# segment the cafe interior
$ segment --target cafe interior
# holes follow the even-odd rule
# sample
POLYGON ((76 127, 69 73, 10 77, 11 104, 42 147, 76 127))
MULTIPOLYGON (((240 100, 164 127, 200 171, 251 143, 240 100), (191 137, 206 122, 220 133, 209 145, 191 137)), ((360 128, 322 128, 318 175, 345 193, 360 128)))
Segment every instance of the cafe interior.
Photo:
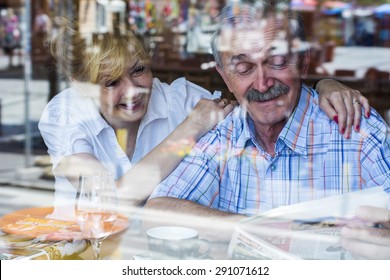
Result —
MULTIPOLYGON (((170 83, 179 77, 183 77, 211 91, 220 90, 223 97, 233 100, 234 96, 230 93, 221 77, 216 70, 209 44, 211 36, 215 28, 215 20, 221 7, 230 0, 131 0, 127 1, 115 0, 31 0, 32 19, 35 12, 34 7, 40 7, 53 19, 59 15, 72 15, 80 20, 80 30, 96 35, 105 32, 117 24, 132 31, 142 40, 152 56, 152 69, 154 76, 165 82, 170 83)), ((333 78, 352 88, 360 91, 390 125, 390 12, 376 12, 376 6, 355 7, 339 1, 291 0, 291 9, 301 12, 306 32, 305 36, 310 45, 311 62, 306 82, 309 86, 324 78, 333 78), (375 31, 373 41, 367 46, 364 41, 351 41, 347 38, 348 26, 355 21, 365 22, 369 17, 375 21, 375 31)), ((194 248, 190 248, 191 253, 184 253, 184 258, 193 259, 230 259, 234 250, 237 258, 257 258, 249 251, 245 251, 242 246, 248 246, 245 233, 237 234, 233 245, 232 240, 223 238, 232 230, 232 224, 183 215, 161 217, 161 213, 156 212, 141 213, 140 209, 126 206, 126 200, 120 203, 121 212, 113 229, 111 236, 103 241, 100 259, 135 259, 144 260, 152 258, 147 250, 153 237, 151 232, 146 236, 139 226, 140 219, 154 225, 158 225, 162 219, 184 224, 189 227, 193 224, 200 224, 199 232, 202 237, 222 237, 219 242, 209 243, 200 241, 199 233, 192 233, 194 248)), ((80 237, 74 223, 54 222, 46 217, 52 208, 39 206, 31 209, 22 209, 4 215, 0 221, 2 232, 0 236, 0 255, 2 259, 90 259, 94 257, 92 248, 86 240, 80 237), (19 236, 20 231, 28 234, 19 236), (26 231, 30 226, 34 230, 26 231)), ((33 65, 33 79, 48 79, 50 86, 49 99, 59 91, 60 78, 52 74, 45 65, 47 53, 40 44, 34 44, 33 38, 31 58, 33 65)), ((1 8, 11 5, 21 17, 26 9, 24 1, 9 1, 1 0, 1 8)), ((51 172, 43 174, 38 180, 43 180, 52 184, 53 178, 51 172)), ((51 165, 46 162, 42 159, 41 166, 51 165)), ((280 254, 279 258, 291 258, 280 254)))

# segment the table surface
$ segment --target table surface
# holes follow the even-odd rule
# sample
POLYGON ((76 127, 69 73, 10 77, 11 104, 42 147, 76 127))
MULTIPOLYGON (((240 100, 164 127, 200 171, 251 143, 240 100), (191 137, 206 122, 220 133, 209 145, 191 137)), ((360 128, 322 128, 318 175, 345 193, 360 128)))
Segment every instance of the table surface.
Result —
MULTIPOLYGON (((196 228, 200 233, 199 238, 210 240, 209 247, 209 254, 204 258, 211 259, 228 259, 227 253, 229 242, 229 238, 222 240, 219 238, 224 228, 213 227, 209 227, 210 224, 218 224, 214 222, 203 221, 198 218, 194 218, 191 223, 191 217, 183 216, 172 217, 172 213, 163 213, 145 209, 121 207, 121 214, 128 217, 129 224, 124 230, 104 240, 101 249, 101 259, 121 260, 142 259, 149 259, 148 244, 146 234, 146 230, 152 227, 159 226, 178 225, 196 228)), ((46 240, 42 235, 35 238, 22 236, 10 233, 1 232, 0 237, 0 254, 4 260, 9 255, 15 254, 21 258, 54 259, 92 259, 92 251, 86 240, 58 240, 54 241, 46 240)), ((20 208, 19 212, 27 213, 25 217, 31 218, 40 211, 31 211, 31 215, 21 209, 20 208)), ((23 220, 24 216, 19 218, 23 220)))

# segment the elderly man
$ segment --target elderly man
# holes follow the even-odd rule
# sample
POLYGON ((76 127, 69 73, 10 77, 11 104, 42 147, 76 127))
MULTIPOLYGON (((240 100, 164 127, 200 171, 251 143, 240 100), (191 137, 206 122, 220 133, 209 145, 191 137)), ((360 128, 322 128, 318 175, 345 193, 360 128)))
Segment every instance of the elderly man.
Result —
POLYGON ((337 131, 337 126, 318 107, 318 93, 303 83, 309 63, 309 57, 305 43, 299 40, 301 31, 296 20, 283 5, 263 3, 259 4, 226 6, 222 12, 220 26, 213 39, 213 50, 218 70, 228 87, 241 105, 213 130, 204 136, 165 181, 158 185, 146 206, 201 215, 230 216, 234 214, 252 215, 277 207, 321 198, 381 185, 386 192, 390 192, 390 149, 389 128, 381 117, 372 109, 370 119, 363 119, 359 130, 344 138, 337 131))

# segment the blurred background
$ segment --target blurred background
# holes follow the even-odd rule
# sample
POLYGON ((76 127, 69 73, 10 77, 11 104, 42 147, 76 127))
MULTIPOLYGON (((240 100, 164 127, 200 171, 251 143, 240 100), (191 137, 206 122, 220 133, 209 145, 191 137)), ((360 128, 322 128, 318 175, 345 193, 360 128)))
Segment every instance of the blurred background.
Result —
MULTIPOLYGON (((133 31, 141 38, 149 50, 153 58, 152 68, 155 76, 166 82, 172 82, 176 77, 184 76, 210 90, 221 90, 226 97, 233 98, 215 69, 209 45, 210 37, 215 27, 215 19, 221 8, 228 0, 48 0, 0 0, 0 150, 2 159, 0 165, 0 177, 15 167, 47 166, 46 149, 37 128, 37 123, 44 107, 51 98, 68 85, 57 75, 56 68, 43 39, 56 31, 55 18, 61 16, 78 20, 79 24, 77 28, 94 36, 108 31, 117 25, 133 31)), ((362 92, 388 123, 390 123, 390 0, 364 0, 344 1, 322 0, 291 0, 290 9, 302 12, 306 39, 312 43, 310 73, 307 81, 309 85, 324 77, 333 77, 362 92)), ((49 173, 46 179, 53 180, 49 173)))

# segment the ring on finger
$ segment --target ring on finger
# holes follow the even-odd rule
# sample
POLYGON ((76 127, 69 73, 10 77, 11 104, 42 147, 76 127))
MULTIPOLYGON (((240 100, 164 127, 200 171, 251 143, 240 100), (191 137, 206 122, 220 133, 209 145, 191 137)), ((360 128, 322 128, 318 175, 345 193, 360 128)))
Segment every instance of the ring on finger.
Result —
POLYGON ((354 99, 353 102, 353 104, 356 104, 361 105, 360 101, 358 99, 354 99))

